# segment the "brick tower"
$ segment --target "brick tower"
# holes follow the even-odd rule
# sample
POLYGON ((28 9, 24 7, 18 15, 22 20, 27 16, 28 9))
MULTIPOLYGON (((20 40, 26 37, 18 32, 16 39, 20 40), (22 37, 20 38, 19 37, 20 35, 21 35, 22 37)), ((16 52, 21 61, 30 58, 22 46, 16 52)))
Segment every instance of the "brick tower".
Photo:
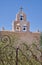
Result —
POLYGON ((16 15, 16 20, 12 22, 12 31, 17 32, 29 32, 30 26, 30 22, 28 21, 27 23, 26 15, 23 11, 21 6, 20 10, 16 15))

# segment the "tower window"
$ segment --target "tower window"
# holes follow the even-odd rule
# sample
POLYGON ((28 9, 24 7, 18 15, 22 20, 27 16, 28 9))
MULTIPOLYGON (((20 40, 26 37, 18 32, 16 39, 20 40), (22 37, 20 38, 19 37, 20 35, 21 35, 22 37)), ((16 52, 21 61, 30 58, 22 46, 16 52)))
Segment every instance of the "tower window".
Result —
POLYGON ((16 31, 20 31, 20 26, 16 26, 16 31))
POLYGON ((27 31, 27 26, 23 26, 23 31, 27 31))
POLYGON ((23 16, 21 14, 20 16, 20 20, 23 20, 23 16))
POLYGON ((25 30, 25 28, 22 29, 25 30))

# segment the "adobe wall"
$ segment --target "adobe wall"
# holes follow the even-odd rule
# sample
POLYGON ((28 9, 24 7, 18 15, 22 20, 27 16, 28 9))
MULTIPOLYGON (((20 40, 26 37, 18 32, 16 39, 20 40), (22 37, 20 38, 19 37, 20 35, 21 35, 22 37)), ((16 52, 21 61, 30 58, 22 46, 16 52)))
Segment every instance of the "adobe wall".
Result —
POLYGON ((33 32, 35 33, 29 32, 18 32, 6 31, 0 31, 0 36, 3 35, 14 35, 12 36, 16 35, 18 38, 20 43, 24 42, 22 43, 27 42, 29 44, 31 44, 36 41, 38 44, 40 37, 40 33, 38 32, 33 32))

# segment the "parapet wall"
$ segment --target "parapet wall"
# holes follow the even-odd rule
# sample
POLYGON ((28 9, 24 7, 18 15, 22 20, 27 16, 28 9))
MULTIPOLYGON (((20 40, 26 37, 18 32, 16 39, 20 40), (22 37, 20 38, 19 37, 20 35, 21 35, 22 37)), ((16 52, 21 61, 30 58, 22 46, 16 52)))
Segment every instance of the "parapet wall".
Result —
POLYGON ((36 41, 37 42, 39 42, 40 37, 40 33, 38 32, 33 32, 35 33, 31 32, 18 32, 6 31, 0 31, 0 36, 3 35, 14 35, 12 36, 16 35, 18 38, 20 43, 21 42, 28 42, 26 43, 31 44, 36 41))

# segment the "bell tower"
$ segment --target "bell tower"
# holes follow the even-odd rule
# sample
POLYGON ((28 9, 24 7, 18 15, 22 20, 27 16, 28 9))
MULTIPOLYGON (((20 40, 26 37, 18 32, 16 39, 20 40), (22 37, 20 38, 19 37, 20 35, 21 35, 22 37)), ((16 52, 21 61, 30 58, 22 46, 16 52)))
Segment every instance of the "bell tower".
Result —
POLYGON ((23 21, 23 20, 26 21, 26 15, 23 11, 22 9, 24 8, 21 7, 19 12, 18 13, 17 15, 16 13, 16 20, 23 21))
POLYGON ((16 15, 16 20, 15 20, 12 28, 14 29, 14 32, 28 32, 30 27, 30 22, 27 22, 26 15, 23 11, 22 9, 23 9, 21 6, 20 10, 16 15))

